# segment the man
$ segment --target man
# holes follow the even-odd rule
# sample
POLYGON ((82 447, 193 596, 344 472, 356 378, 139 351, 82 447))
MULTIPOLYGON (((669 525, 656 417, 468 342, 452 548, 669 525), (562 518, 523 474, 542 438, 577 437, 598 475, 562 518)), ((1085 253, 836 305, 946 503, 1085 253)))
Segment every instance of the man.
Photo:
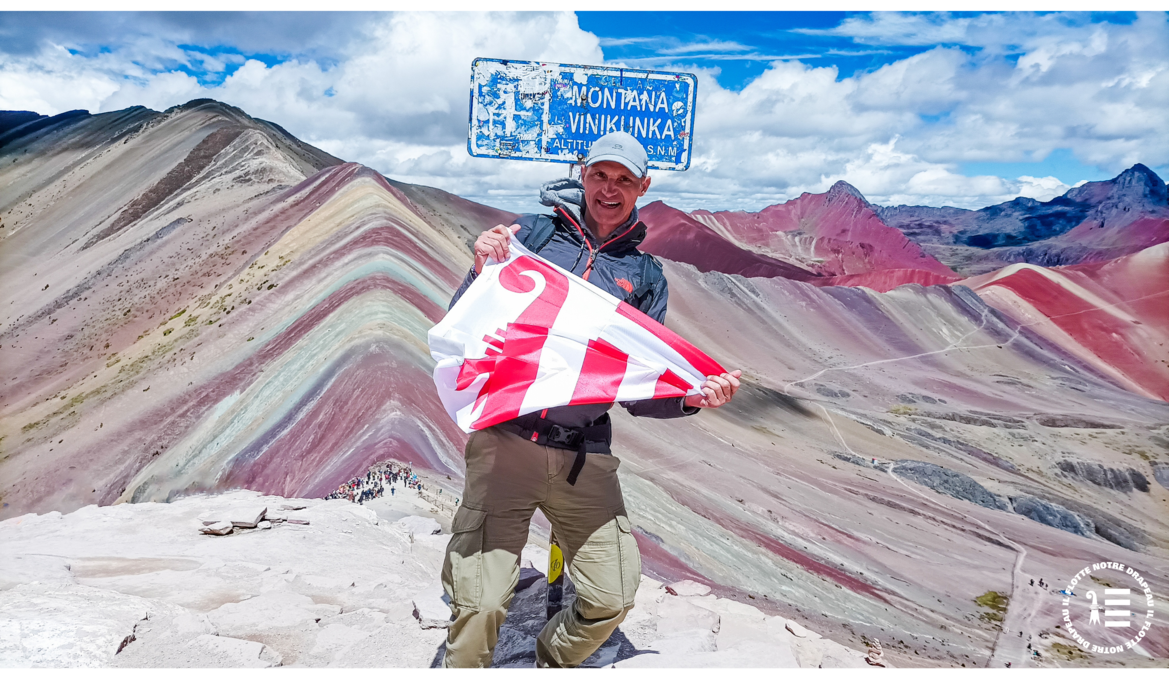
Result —
MULTIPOLYGON (((616 474, 619 461, 610 453, 611 429, 608 411, 612 403, 549 408, 471 434, 465 452, 467 471, 463 501, 455 517, 441 577, 455 616, 448 632, 444 667, 487 667, 518 582, 520 553, 527 541, 530 519, 539 507, 551 523, 578 595, 573 604, 550 619, 537 638, 537 666, 574 668, 604 643, 632 607, 640 576, 640 558, 616 474)), ((499 225, 480 235, 474 244, 475 263, 451 303, 452 308, 489 259, 506 261, 512 234, 530 250, 634 306, 662 323, 669 291, 659 263, 637 249, 647 230, 639 221, 635 202, 648 191, 647 155, 642 145, 626 132, 612 132, 595 141, 583 166, 581 181, 560 180, 544 185, 540 202, 555 209, 553 215, 523 215, 510 227, 499 225)), ((708 377, 699 395, 621 404, 634 416, 661 418, 683 417, 728 402, 739 386, 740 371, 708 377)))

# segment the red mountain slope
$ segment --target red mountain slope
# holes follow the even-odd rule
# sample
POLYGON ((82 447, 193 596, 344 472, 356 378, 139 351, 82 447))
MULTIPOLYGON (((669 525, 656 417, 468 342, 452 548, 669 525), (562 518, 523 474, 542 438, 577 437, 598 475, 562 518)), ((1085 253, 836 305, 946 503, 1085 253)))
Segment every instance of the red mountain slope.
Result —
POLYGON ((1169 400, 1169 243, 1163 243, 1133 254, 1108 261, 1047 269, 1028 264, 1015 264, 996 272, 965 280, 982 298, 1070 353, 1087 362, 1126 388, 1152 398, 1169 400))
POLYGON ((761 253, 783 260, 797 262, 821 275, 832 276, 859 274, 888 269, 919 269, 955 279, 960 278, 953 271, 928 254, 898 230, 886 225, 856 189, 844 182, 837 182, 826 194, 802 194, 798 199, 769 207, 757 213, 695 211, 692 216, 727 238, 761 253))
POLYGON ((640 247, 643 251, 672 260, 691 264, 703 272, 716 271, 750 277, 781 277, 796 280, 810 280, 817 275, 791 263, 776 260, 743 248, 721 236, 709 227, 693 219, 690 215, 658 201, 639 209, 640 218, 648 226, 648 233, 640 247))

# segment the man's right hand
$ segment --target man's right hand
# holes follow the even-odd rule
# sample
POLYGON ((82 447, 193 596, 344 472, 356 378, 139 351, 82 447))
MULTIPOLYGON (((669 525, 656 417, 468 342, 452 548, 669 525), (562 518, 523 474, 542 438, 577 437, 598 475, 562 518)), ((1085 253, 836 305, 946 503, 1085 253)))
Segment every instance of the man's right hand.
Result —
POLYGON ((498 262, 506 261, 509 255, 509 243, 512 235, 520 230, 520 225, 514 224, 509 227, 500 224, 480 234, 474 245, 474 266, 476 275, 482 272, 488 258, 494 259, 498 262))

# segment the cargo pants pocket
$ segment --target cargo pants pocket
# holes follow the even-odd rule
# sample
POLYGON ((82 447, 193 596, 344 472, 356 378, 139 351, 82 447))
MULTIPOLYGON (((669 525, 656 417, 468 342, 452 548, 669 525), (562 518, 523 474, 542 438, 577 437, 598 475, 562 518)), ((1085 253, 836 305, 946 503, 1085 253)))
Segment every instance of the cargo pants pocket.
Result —
POLYGON ((463 506, 457 510, 452 523, 452 536, 447 547, 442 573, 442 582, 456 615, 461 611, 479 611, 483 589, 482 583, 483 575, 483 533, 487 511, 463 506))
POLYGON ((616 515, 617 529, 623 603, 625 609, 633 606, 637 589, 640 583, 641 573, 641 564, 640 555, 636 539, 633 534, 630 520, 624 515, 616 515))

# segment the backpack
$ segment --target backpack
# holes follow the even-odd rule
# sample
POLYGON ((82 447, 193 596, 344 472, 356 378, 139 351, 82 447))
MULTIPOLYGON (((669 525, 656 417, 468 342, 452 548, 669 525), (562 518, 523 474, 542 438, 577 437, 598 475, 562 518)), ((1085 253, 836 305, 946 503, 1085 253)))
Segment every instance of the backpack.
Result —
MULTIPOLYGON (((640 309, 640 304, 663 275, 662 265, 649 253, 642 253, 640 284, 627 294, 624 301, 629 304, 640 309)), ((522 238, 521 243, 533 253, 539 253, 551 240, 556 229, 556 225, 553 219, 546 215, 538 215, 522 238)))

